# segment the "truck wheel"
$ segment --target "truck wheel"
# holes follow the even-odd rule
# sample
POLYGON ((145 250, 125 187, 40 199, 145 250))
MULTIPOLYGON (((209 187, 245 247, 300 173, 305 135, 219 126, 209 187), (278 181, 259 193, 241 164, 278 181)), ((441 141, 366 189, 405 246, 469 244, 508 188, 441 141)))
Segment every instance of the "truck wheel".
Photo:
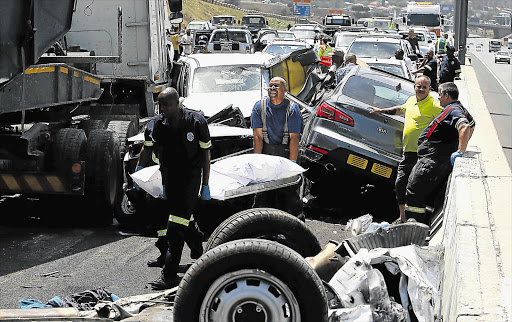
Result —
POLYGON ((77 161, 81 161, 85 160, 86 154, 87 140, 85 132, 81 129, 69 128, 61 128, 54 137, 53 154, 54 166, 58 169, 70 162, 77 161))
POLYGON ((127 121, 113 120, 108 123, 107 129, 117 134, 119 141, 120 148, 121 154, 121 159, 127 151, 126 145, 127 147, 127 139, 133 136, 138 134, 138 130, 135 125, 135 123, 131 121, 127 121))
POLYGON ((103 129, 105 128, 105 124, 104 120, 96 119, 91 119, 80 122, 79 127, 81 129, 83 129, 87 137, 89 137, 90 131, 93 130, 99 129, 103 129))
POLYGON ((273 241, 258 239, 243 239, 229 242, 207 252, 189 268, 182 279, 176 294, 174 309, 174 321, 186 322, 209 321, 267 321, 314 322, 327 321, 327 301, 321 279, 306 261, 292 249, 273 241))
POLYGON ((120 193, 122 181, 121 160, 119 144, 118 138, 113 132, 105 130, 91 130, 89 137, 87 147, 86 178, 86 195, 89 202, 94 208, 93 214, 100 223, 112 223, 112 209, 120 193))
POLYGON ((304 257, 316 255, 322 250, 318 240, 305 224, 297 218, 281 210, 269 208, 255 208, 242 211, 235 214, 228 218, 217 227, 210 237, 205 248, 205 252, 229 241, 246 238, 257 238, 276 241, 293 249, 304 257))

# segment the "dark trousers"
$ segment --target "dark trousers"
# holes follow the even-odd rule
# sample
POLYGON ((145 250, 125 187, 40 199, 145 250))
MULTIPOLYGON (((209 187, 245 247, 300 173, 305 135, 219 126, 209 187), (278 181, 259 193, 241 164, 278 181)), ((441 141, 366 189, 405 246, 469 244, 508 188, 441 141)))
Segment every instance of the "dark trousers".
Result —
POLYGON ((426 214, 426 199, 431 193, 444 186, 444 182, 452 171, 452 166, 450 162, 450 155, 441 155, 433 153, 425 156, 420 156, 417 162, 414 166, 411 172, 406 189, 406 193, 405 214, 407 219, 412 218, 424 223, 429 224, 426 214))
POLYGON ((404 152, 401 160, 398 166, 397 173, 397 177, 395 183, 395 187, 396 197, 399 205, 405 204, 406 190, 407 185, 410 174, 417 160, 417 152, 404 152))
POLYGON ((185 241, 193 253, 202 252, 202 243, 203 235, 194 219, 190 220, 198 201, 198 197, 201 180, 201 169, 196 169, 185 174, 170 174, 165 168, 162 172, 162 177, 165 187, 165 191, 167 199, 167 207, 169 215, 167 225, 167 246, 170 256, 166 256, 165 264, 163 270, 163 274, 167 279, 177 275, 177 271, 181 258, 185 241))

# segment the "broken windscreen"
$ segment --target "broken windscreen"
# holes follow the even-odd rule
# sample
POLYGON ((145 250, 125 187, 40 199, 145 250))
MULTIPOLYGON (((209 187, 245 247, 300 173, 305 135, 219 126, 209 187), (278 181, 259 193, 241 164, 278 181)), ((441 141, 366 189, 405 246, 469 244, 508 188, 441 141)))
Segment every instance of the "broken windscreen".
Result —
POLYGON ((210 66, 196 69, 193 80, 192 91, 194 93, 203 93, 224 92, 241 91, 258 90, 261 86, 261 69, 257 66, 210 66))

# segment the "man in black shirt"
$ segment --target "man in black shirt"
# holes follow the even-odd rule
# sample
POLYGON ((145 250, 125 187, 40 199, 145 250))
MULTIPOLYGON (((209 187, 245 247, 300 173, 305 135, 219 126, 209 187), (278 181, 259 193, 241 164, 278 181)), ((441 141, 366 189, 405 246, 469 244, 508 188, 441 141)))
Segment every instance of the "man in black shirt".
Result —
POLYGON ((166 256, 161 278, 151 283, 154 289, 167 289, 175 286, 180 282, 177 273, 185 241, 191 250, 191 257, 199 257, 202 252, 202 240, 204 236, 200 231, 196 222, 191 218, 197 203, 199 191, 201 190, 201 199, 206 200, 210 199, 209 187, 210 159, 211 140, 206 120, 202 115, 196 112, 182 108, 179 104, 179 96, 174 88, 167 88, 158 95, 158 102, 162 113, 164 117, 154 123, 153 138, 159 159, 165 196, 169 213, 167 228, 167 239, 170 256, 166 256))
POLYGON ((448 82, 453 82, 456 77, 458 77, 461 72, 461 68, 460 63, 457 57, 455 57, 455 48, 452 46, 448 46, 447 49, 446 54, 443 58, 440 69, 439 78, 439 85, 448 82))
POLYGON ((424 76, 428 76, 429 77, 431 81, 431 85, 430 85, 432 89, 433 90, 437 92, 438 88, 437 81, 437 62, 435 58, 434 57, 434 53, 432 49, 428 50, 424 59, 421 67, 417 70, 412 72, 414 74, 418 73, 422 73, 424 76))
POLYGON ((411 46, 416 53, 421 53, 418 40, 415 36, 414 34, 414 30, 413 29, 409 29, 409 31, 408 38, 406 38, 409 42, 411 46))
POLYGON ((455 159, 463 156, 466 150, 468 142, 474 130, 475 123, 471 115, 458 100, 458 87, 453 83, 449 82, 440 85, 438 90, 440 103, 445 109, 427 126, 418 139, 418 159, 411 172, 406 190, 405 215, 407 219, 411 218, 424 223, 428 223, 426 216, 426 197, 446 180, 451 172, 455 159))

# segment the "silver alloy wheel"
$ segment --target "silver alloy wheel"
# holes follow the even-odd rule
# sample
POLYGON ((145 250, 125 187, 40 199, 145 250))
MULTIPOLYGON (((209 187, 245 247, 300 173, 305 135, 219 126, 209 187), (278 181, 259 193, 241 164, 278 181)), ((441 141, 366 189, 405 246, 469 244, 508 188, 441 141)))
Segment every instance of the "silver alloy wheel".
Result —
POLYGON ((199 316, 201 322, 218 321, 224 321, 231 322, 242 321, 267 322, 272 321, 295 322, 301 321, 299 306, 294 294, 286 284, 278 278, 262 270, 256 269, 244 269, 225 274, 215 280, 215 281, 208 290, 202 302, 199 316))
POLYGON ((123 196, 121 203, 121 208, 124 214, 128 215, 132 215, 136 214, 136 209, 133 205, 129 200, 125 193, 123 196))

